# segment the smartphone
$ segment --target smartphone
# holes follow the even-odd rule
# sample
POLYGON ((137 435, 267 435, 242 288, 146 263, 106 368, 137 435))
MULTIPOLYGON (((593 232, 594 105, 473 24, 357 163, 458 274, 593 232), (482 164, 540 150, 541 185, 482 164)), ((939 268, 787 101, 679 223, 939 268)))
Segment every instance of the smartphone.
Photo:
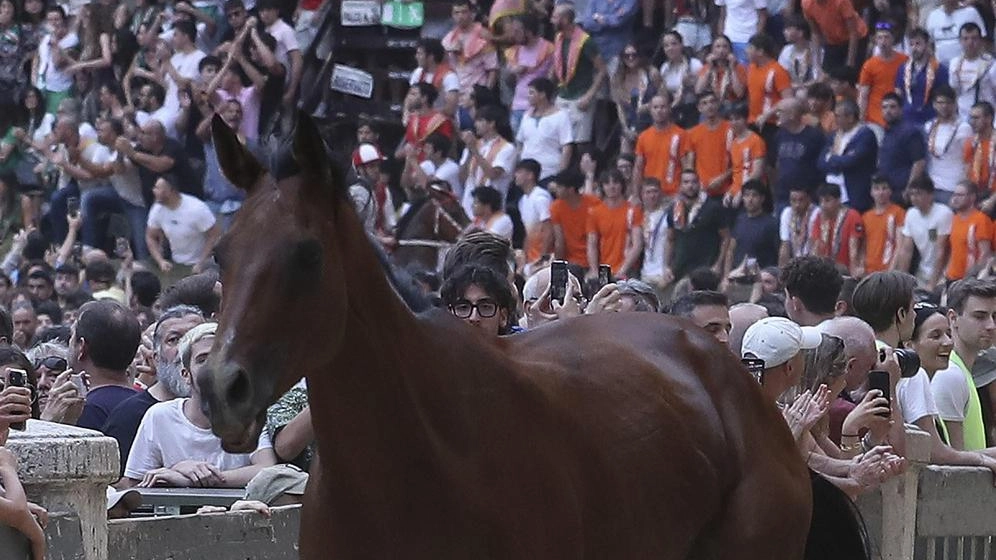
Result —
POLYGON ((610 283, 612 277, 611 266, 604 264, 600 264, 598 268, 598 281, 599 289, 610 283))
POLYGON ((561 260, 556 260, 551 263, 550 290, 550 296, 552 300, 555 300, 562 305, 566 296, 566 290, 568 279, 568 262, 561 260))
POLYGON ((76 197, 67 197, 67 214, 71 217, 75 218, 78 216, 80 208, 79 205, 79 199, 76 197))
POLYGON ((763 359, 757 358, 752 358, 748 357, 741 360, 743 364, 747 369, 748 373, 760 384, 763 384, 763 380, 765 367, 765 363, 763 359))
MULTIPOLYGON (((868 381, 869 390, 877 389, 881 392, 881 396, 885 398, 889 403, 891 409, 890 382, 889 372, 882 370, 873 370, 869 372, 868 381)), ((884 417, 889 415, 883 414, 884 417)))
POLYGON ((130 248, 129 242, 126 238, 122 237, 118 237, 115 241, 115 252, 116 256, 120 258, 124 258, 128 252, 130 248))
MULTIPOLYGON (((7 376, 7 386, 26 387, 27 383, 27 372, 22 369, 9 368, 7 376)), ((26 429, 26 422, 22 421, 9 424, 10 429, 22 431, 26 429)))
POLYGON ((75 373, 71 375, 71 380, 75 386, 78 392, 80 397, 86 397, 89 389, 89 381, 85 374, 86 373, 82 373, 76 374, 75 373))

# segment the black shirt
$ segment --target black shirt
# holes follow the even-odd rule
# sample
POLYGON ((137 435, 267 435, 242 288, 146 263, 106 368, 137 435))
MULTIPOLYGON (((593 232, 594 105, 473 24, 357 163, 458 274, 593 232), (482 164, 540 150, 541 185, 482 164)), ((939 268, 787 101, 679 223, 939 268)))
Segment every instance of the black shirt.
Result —
POLYGON ((731 233, 735 243, 733 266, 735 267, 742 263, 746 257, 752 257, 756 259, 759 267, 763 268, 777 265, 780 244, 778 220, 771 214, 763 213, 754 217, 749 216, 742 210, 736 217, 731 233))
POLYGON ((120 470, 122 477, 128 457, 140 423, 148 409, 153 405, 159 402, 146 390, 126 399, 116 406, 107 418, 101 430, 104 434, 117 440, 120 454, 120 470))
POLYGON ((696 268, 713 266, 719 255, 721 240, 720 231, 726 229, 728 220, 722 203, 708 197, 696 213, 690 208, 685 211, 686 217, 682 220, 677 220, 675 214, 678 204, 673 205, 667 216, 668 226, 674 233, 672 263, 667 263, 676 279, 680 279, 696 268), (677 224, 688 220, 688 214, 694 213, 690 223, 677 224))
MULTIPOLYGON (((181 192, 203 199, 203 181, 196 177, 189 164, 188 157, 185 153, 182 144, 171 138, 167 138, 163 150, 153 155, 170 157, 174 162, 173 167, 163 173, 158 173, 151 170, 142 165, 137 164, 142 185, 143 195, 148 207, 154 202, 153 188, 157 180, 165 175, 172 175, 178 184, 174 185, 181 192)), ((153 153, 138 146, 137 152, 150 154, 153 153)))

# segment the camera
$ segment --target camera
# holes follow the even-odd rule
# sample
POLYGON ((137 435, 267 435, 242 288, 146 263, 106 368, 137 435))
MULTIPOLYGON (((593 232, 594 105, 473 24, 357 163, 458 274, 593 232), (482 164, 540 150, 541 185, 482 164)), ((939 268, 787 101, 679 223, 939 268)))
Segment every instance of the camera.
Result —
POLYGON ((894 354, 899 364, 902 378, 909 378, 915 376, 919 370, 921 366, 920 358, 915 351, 908 349, 895 349, 894 354))

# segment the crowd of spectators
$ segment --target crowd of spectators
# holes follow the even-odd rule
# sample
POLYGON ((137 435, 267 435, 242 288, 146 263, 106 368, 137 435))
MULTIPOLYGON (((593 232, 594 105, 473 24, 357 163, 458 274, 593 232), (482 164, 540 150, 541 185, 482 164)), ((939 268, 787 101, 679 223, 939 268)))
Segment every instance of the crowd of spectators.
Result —
MULTIPOLYGON (((934 462, 995 467, 996 361, 996 255, 996 145, 993 140, 996 79, 991 46, 993 15, 987 6, 947 0, 936 6, 887 1, 856 7, 847 0, 676 2, 621 0, 453 0, 449 31, 419 40, 402 113, 403 140, 382 146, 382 122, 358 120, 350 193, 371 234, 389 252, 398 247, 397 223, 430 190, 450 191, 470 221, 441 272, 413 269, 413 277, 441 306, 492 336, 509 335, 588 313, 670 312, 704 329, 754 366, 765 397, 780 404, 808 465, 855 496, 904 469, 904 424, 915 424, 932 435, 934 462), (566 261, 570 272, 563 297, 552 297, 550 261, 566 261), (868 386, 870 370, 887 371, 891 398, 868 386), (903 349, 917 352, 920 367, 904 367, 903 349), (610 267, 612 281, 600 281, 600 264, 610 267)), ((303 0, 292 10, 274 0, 0 1, 0 234, 6 254, 0 266, 1 426, 36 418, 99 430, 119 441, 122 488, 151 485, 244 487, 258 474, 300 490, 300 477, 273 466, 290 462, 306 472, 315 454, 305 384, 296 385, 272 410, 255 454, 228 455, 211 432, 194 379, 210 354, 221 297, 211 249, 231 224, 246 195, 221 174, 209 129, 217 116, 263 161, 290 126, 321 0, 303 0), (29 389, 8 383, 11 368, 26 371, 29 389)), ((11 478, 12 460, 0 452, 0 479, 23 527, 27 507, 11 478)))

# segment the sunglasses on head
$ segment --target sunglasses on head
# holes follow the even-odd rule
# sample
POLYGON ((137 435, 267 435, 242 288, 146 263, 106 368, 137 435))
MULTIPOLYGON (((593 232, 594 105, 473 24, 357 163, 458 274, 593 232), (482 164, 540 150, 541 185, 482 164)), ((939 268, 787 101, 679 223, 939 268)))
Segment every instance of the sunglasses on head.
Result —
POLYGON ((68 363, 66 359, 56 356, 48 356, 38 361, 35 365, 36 369, 43 366, 54 372, 64 372, 68 367, 68 363))
POLYGON ((887 30, 891 31, 893 28, 892 24, 888 22, 878 22, 875 26, 876 31, 877 30, 887 30))

